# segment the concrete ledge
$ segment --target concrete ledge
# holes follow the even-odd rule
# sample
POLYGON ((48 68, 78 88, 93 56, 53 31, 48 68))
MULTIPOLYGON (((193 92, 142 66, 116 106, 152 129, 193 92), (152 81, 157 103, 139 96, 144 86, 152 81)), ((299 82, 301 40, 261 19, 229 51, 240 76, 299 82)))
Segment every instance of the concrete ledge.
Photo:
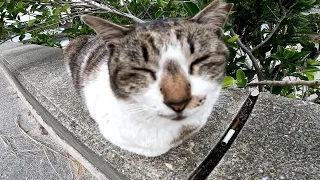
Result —
POLYGON ((265 180, 272 179, 288 179, 292 180, 311 179, 315 180, 320 179, 320 105, 308 102, 276 96, 268 93, 261 93, 251 114, 245 125, 227 153, 213 171, 208 179, 261 179, 265 180))
POLYGON ((101 160, 95 153, 85 146, 66 129, 34 98, 20 83, 4 64, 3 65, 2 59, 4 58, 0 57, 0 67, 11 84, 17 92, 22 101, 23 101, 33 115, 43 127, 47 130, 51 137, 55 140, 78 161, 82 164, 85 164, 87 169, 99 179, 126 179, 125 177, 108 164, 101 160))
POLYGON ((149 158, 130 153, 112 145, 101 136, 95 123, 89 116, 87 111, 84 107, 82 102, 75 92, 65 67, 61 49, 32 45, 22 45, 18 43, 6 43, 0 46, 0 61, 4 70, 13 84, 24 98, 29 107, 40 122, 49 132, 53 136, 80 162, 94 174, 97 178, 102 179, 185 179, 197 168, 210 152, 228 128, 242 106, 248 96, 248 92, 236 89, 231 89, 223 91, 219 105, 213 108, 213 112, 208 122, 202 130, 192 138, 163 156, 153 158, 149 158))

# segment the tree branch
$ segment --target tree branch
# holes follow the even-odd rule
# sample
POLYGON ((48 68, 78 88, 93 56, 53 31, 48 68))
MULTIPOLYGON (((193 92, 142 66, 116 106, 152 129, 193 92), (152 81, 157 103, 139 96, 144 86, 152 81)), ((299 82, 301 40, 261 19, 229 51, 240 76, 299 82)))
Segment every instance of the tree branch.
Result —
POLYGON ((278 0, 278 4, 280 8, 281 11, 280 12, 282 11, 284 14, 285 12, 286 11, 284 6, 282 6, 282 4, 281 0, 278 0))
POLYGON ((297 3, 296 1, 293 5, 291 5, 287 11, 282 5, 281 1, 279 0, 279 5, 283 12, 283 14, 279 20, 278 21, 274 28, 273 28, 265 39, 259 44, 255 47, 252 48, 251 51, 252 52, 256 50, 262 46, 268 41, 269 41, 272 36, 273 36, 275 32, 276 33, 280 26, 280 25, 285 18, 290 14, 291 10, 297 3))
MULTIPOLYGON (((245 53, 247 53, 252 62, 253 65, 257 73, 258 79, 259 81, 263 81, 264 79, 264 74, 263 74, 261 65, 258 59, 256 59, 252 53, 242 42, 240 38, 239 37, 236 41, 237 43, 245 53)), ((233 31, 235 30, 231 29, 230 32, 232 36, 238 35, 233 31)))
POLYGON ((320 85, 320 81, 304 81, 300 80, 298 81, 266 81, 252 82, 247 84, 247 86, 257 86, 262 85, 279 86, 295 86, 300 85, 304 86, 315 87, 320 85))
POLYGON ((94 1, 80 0, 83 2, 94 7, 98 7, 97 8, 105 10, 112 13, 127 17, 133 20, 134 22, 139 23, 144 23, 144 21, 132 15, 119 11, 114 8, 110 6, 101 4, 94 1))
POLYGON ((126 3, 126 0, 121 0, 125 8, 128 13, 128 14, 133 16, 133 15, 129 9, 126 3))
MULTIPOLYGON (((65 18, 62 19, 58 22, 52 23, 48 25, 43 25, 48 23, 56 20, 51 20, 47 22, 37 24, 37 28, 36 28, 26 31, 26 33, 31 33, 33 32, 46 30, 46 28, 50 27, 50 26, 59 24, 63 22, 63 21, 72 20, 73 18, 81 16, 82 14, 77 12, 75 13, 68 14, 70 15, 74 15, 74 16, 72 16, 65 18), (76 15, 73 14, 76 14, 77 13, 78 14, 76 15)), ((0 40, 0 45, 8 41, 9 40, 19 36, 21 35, 19 34, 12 36, 5 39, 0 40)), ((87 11, 85 11, 83 12, 86 12, 87 14, 106 13, 104 12, 87 11)), ((27 27, 25 26, 21 28, 27 27)))
POLYGON ((279 20, 275 27, 271 30, 267 37, 259 44, 251 49, 251 53, 252 52, 256 50, 262 46, 268 41, 269 41, 269 40, 274 34, 275 33, 276 33, 280 26, 280 25, 282 22, 287 16, 285 15, 283 15, 279 20))

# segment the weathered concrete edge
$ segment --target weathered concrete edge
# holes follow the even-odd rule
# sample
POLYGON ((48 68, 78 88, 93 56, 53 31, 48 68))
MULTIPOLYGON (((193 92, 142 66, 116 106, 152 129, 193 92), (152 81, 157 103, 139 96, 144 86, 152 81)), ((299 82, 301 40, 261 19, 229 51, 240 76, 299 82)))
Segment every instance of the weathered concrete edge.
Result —
POLYGON ((127 179, 125 176, 104 161, 90 149, 84 145, 75 137, 52 116, 32 95, 24 88, 13 74, 5 65, 1 60, 5 61, 4 57, 0 57, 0 67, 4 73, 9 82, 17 92, 17 93, 23 102, 27 107, 40 124, 45 128, 53 139, 57 142, 88 170, 99 180, 104 180, 108 179, 113 180, 122 180, 127 179))
MULTIPOLYGON (((204 161, 206 160, 211 153, 213 153, 213 152, 217 145, 218 146, 226 135, 233 124, 238 115, 245 105, 245 104, 249 99, 251 102, 250 97, 250 92, 248 91, 246 91, 247 96, 237 103, 241 104, 241 106, 238 112, 232 116, 232 120, 228 127, 220 137, 219 141, 217 141, 217 142, 206 156, 205 160, 201 163, 188 175, 187 179, 189 180, 193 180, 193 177, 196 172, 200 170, 201 171, 202 171, 201 169, 203 166, 204 161)), ((230 149, 226 149, 228 150, 223 153, 225 153, 230 149)), ((220 160, 222 159, 224 155, 223 155, 220 160)), ((231 146, 233 143, 229 145, 231 146)), ((248 118, 250 116, 249 114, 248 118)), ((212 169, 211 173, 213 171, 212 169)), ((231 89, 233 89, 232 87, 231 89)), ((250 113, 251 115, 251 112, 250 113)), ((207 177, 208 179, 208 176, 207 177)))

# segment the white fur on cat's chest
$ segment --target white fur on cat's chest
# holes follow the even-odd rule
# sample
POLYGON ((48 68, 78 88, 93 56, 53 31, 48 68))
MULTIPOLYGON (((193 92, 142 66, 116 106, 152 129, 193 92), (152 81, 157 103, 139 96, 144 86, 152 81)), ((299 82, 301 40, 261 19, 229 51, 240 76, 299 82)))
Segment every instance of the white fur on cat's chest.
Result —
POLYGON ((182 142, 174 143, 181 134, 181 130, 185 127, 198 127, 190 135, 196 132, 206 123, 207 119, 211 112, 212 107, 218 96, 220 89, 208 94, 207 100, 203 106, 195 113, 182 120, 178 121, 163 118, 157 115, 140 114, 132 115, 130 106, 115 97, 110 87, 108 69, 106 65, 101 66, 95 80, 84 86, 83 93, 85 100, 91 116, 95 119, 103 136, 112 143, 122 148, 135 153, 147 156, 157 156, 167 152, 168 150, 182 142))

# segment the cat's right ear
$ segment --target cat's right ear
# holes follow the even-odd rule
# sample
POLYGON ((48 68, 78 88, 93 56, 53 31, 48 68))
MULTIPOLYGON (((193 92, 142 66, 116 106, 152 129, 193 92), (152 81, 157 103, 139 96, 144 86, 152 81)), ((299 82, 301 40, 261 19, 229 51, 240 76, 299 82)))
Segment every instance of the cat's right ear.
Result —
POLYGON ((212 2, 198 13, 193 17, 190 19, 201 24, 209 24, 214 25, 219 27, 223 27, 225 23, 228 16, 230 10, 232 9, 233 5, 232 3, 220 3, 220 0, 215 0, 212 2))
POLYGON ((120 37, 121 37, 127 34, 130 30, 130 29, 113 23, 103 19, 96 17, 88 15, 82 15, 81 18, 82 21, 93 29, 94 29, 97 34, 103 39, 107 41, 113 38, 120 37))

